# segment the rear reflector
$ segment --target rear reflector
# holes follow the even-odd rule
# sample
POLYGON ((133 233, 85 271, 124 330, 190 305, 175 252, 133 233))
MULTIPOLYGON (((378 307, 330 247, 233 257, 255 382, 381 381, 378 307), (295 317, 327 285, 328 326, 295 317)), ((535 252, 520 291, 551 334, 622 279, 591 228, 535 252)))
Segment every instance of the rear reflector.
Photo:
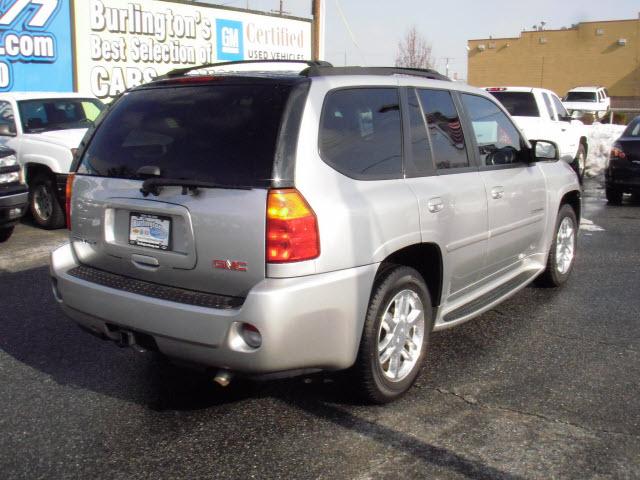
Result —
POLYGON ((65 193, 65 207, 66 223, 67 229, 71 230, 71 201, 73 190, 73 184, 75 177, 75 173, 70 173, 67 177, 65 193))
POLYGON ((270 263, 278 263, 297 262, 317 258, 320 253, 319 235, 316 215, 301 194, 296 189, 283 189, 281 190, 271 190, 268 195, 267 206, 266 247, 266 260, 270 263))

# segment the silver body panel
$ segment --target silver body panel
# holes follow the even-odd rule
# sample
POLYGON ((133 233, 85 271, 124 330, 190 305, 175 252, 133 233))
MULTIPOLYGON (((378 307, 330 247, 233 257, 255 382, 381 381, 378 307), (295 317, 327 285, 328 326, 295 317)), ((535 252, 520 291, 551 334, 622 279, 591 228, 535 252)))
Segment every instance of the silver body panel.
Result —
POLYGON ((323 162, 318 149, 318 133, 323 103, 330 89, 352 86, 411 86, 467 92, 493 99, 488 93, 460 84, 403 76, 336 76, 313 78, 302 118, 296 153, 295 185, 315 212, 319 226, 321 255, 313 260, 288 264, 265 264, 265 222, 266 190, 205 190, 197 197, 182 196, 179 188, 165 188, 159 197, 143 197, 138 191, 141 182, 78 176, 72 199, 72 244, 53 251, 51 269, 59 301, 67 314, 77 322, 96 331, 104 331, 108 324, 153 335, 161 351, 171 356, 211 366, 253 373, 266 373, 307 368, 345 369, 355 362, 369 299, 379 265, 390 255, 406 247, 426 243, 436 245, 442 253, 442 297, 435 300, 435 330, 452 327, 481 314, 525 286, 544 269, 561 200, 566 193, 580 191, 576 175, 565 162, 544 162, 513 168, 469 171, 417 178, 365 181, 350 179, 323 162), (245 298, 243 306, 232 310, 206 309, 124 292, 80 280, 67 273, 80 264, 155 283, 245 298), (131 247, 122 236, 131 210, 171 216, 175 224, 174 252, 155 252, 143 247, 131 247), (489 304, 451 322, 444 321, 446 315, 524 274, 529 272, 528 281, 520 283, 489 304), (234 341, 238 322, 249 322, 259 328, 264 342, 258 350, 246 350, 234 341), (249 272, 217 271, 211 268, 214 259, 247 261, 249 272), (150 266, 145 256, 157 259, 158 267, 150 266), (430 208, 435 198, 440 206, 434 211, 430 208), (502 195, 491 197, 497 187, 502 195))

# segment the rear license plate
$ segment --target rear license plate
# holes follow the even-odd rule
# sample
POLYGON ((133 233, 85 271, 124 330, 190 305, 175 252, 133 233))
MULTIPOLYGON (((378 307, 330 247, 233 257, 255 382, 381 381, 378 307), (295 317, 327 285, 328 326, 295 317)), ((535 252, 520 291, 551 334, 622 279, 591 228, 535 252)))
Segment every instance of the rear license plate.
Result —
POLYGON ((170 250, 171 228, 171 218, 161 216, 139 213, 130 213, 130 220, 129 243, 131 245, 146 247, 163 250, 170 250))

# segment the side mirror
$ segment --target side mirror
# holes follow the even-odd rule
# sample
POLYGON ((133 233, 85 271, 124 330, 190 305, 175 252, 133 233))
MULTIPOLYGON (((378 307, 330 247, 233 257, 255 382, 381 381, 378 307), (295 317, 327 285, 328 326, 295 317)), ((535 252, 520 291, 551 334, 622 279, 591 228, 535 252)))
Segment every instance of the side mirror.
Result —
POLYGON ((533 153, 533 161, 540 161, 559 160, 559 151, 558 147, 555 143, 545 140, 533 140, 531 141, 533 153))
POLYGON ((15 131, 12 131, 10 125, 6 124, 0 124, 0 136, 10 136, 15 137, 16 135, 15 131))
POLYGON ((559 120, 562 121, 567 122, 571 122, 573 119, 574 118, 570 115, 559 115, 559 120))

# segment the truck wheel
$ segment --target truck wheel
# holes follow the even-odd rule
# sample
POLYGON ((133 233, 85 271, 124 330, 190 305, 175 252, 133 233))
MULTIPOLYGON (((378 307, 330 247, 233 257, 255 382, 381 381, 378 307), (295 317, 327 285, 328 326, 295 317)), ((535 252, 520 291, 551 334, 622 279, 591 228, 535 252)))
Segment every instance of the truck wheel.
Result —
POLYGON ((56 194, 55 182, 51 176, 46 174, 40 173, 35 176, 32 181, 29 182, 30 192, 29 198, 30 202, 30 209, 35 222, 41 227, 47 229, 53 229, 62 228, 65 224, 65 217, 63 209, 58 200, 56 194))
POLYGON ((621 190, 619 190, 611 187, 607 187, 606 190, 606 197, 609 204, 616 205, 622 205, 623 193, 621 190))
POLYGON ((357 359, 352 371, 358 393, 366 402, 382 404, 395 400, 409 389, 418 375, 426 353, 429 336, 433 326, 433 319, 430 296, 422 276, 413 268, 398 266, 387 269, 377 281, 372 291, 357 359))
POLYGON ((576 172, 580 183, 582 183, 586 169, 586 160, 587 156, 585 147, 581 144, 578 151, 573 163, 572 166, 576 172))
POLYGON ((1 228, 0 229, 0 243, 7 241, 11 236, 14 230, 14 226, 9 227, 1 228))
POLYGON ((548 257, 546 268, 542 274, 536 279, 536 283, 540 286, 547 287, 558 287, 566 282, 573 268, 577 246, 578 226, 576 214, 570 205, 565 204, 560 208, 556 224, 555 233, 548 257))

